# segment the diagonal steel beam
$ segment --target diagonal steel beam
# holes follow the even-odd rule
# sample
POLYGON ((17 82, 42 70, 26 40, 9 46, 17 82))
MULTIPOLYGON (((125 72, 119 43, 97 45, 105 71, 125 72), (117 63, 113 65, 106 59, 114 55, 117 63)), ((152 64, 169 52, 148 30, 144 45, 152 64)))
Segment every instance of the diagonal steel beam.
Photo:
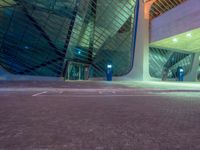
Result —
POLYGON ((40 64, 30 68, 31 69, 27 69, 18 73, 23 74, 34 71, 35 70, 42 67, 45 67, 54 63, 58 63, 57 62, 62 60, 62 62, 64 62, 64 58, 67 51, 67 50, 71 36, 75 21, 78 10, 78 5, 80 0, 77 0, 76 5, 72 13, 72 17, 73 16, 70 22, 69 28, 67 33, 66 42, 65 40, 64 50, 63 48, 62 52, 58 51, 56 47, 50 39, 46 33, 39 25, 35 19, 31 16, 29 14, 27 9, 25 8, 27 7, 23 7, 23 9, 26 15, 37 29, 41 32, 42 36, 46 39, 51 47, 54 48, 57 55, 56 58, 46 61, 40 64))
POLYGON ((89 48, 88 55, 88 60, 90 63, 90 65, 93 61, 93 59, 92 56, 93 58, 94 44, 95 29, 96 22, 95 24, 96 21, 97 5, 97 0, 91 0, 92 7, 91 8, 91 15, 90 15, 92 23, 92 32, 90 34, 89 48))
POLYGON ((44 38, 45 39, 46 39, 50 47, 51 46, 53 48, 56 54, 62 57, 65 55, 61 53, 54 44, 51 40, 48 35, 42 28, 39 24, 34 18, 34 17, 31 16, 28 11, 26 7, 23 6, 22 9, 26 16, 31 22, 34 27, 39 31, 44 38))
MULTIPOLYGON (((90 34, 89 46, 88 51, 87 57, 88 59, 88 63, 91 64, 92 64, 92 55, 94 47, 94 36, 95 28, 96 12, 97 4, 97 0, 90 0, 91 5, 84 20, 84 24, 81 30, 80 35, 78 40, 78 44, 79 43, 90 21, 92 21, 92 32, 90 34)), ((70 41, 69 36, 71 36, 71 32, 69 32, 67 36, 66 41, 65 49, 67 50, 69 45, 69 39, 70 41)), ((62 75, 64 77, 67 73, 67 69, 68 63, 66 60, 64 67, 62 75)), ((72 28, 74 23, 75 22, 70 22, 72 28)), ((80 1, 81 0, 77 0, 77 5, 80 1)), ((75 13, 74 15, 76 15, 75 13)))
POLYGON ((172 54, 168 60, 165 64, 164 67, 166 68, 170 68, 186 57, 190 54, 183 54, 185 53, 180 54, 180 53, 175 52, 173 53, 172 54))

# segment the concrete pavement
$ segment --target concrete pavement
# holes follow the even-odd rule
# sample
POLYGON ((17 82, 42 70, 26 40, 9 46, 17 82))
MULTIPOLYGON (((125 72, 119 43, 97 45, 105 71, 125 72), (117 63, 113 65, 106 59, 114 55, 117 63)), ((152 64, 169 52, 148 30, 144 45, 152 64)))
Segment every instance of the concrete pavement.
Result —
POLYGON ((135 86, 131 87, 126 85, 119 85, 114 83, 94 82, 36 82, 25 82, 0 83, 0 94, 0 149, 5 150, 83 150, 179 150, 200 150, 200 134, 200 105, 199 92, 191 91, 192 92, 175 91, 167 92, 166 88, 163 90, 149 90, 151 87, 145 88, 135 86))

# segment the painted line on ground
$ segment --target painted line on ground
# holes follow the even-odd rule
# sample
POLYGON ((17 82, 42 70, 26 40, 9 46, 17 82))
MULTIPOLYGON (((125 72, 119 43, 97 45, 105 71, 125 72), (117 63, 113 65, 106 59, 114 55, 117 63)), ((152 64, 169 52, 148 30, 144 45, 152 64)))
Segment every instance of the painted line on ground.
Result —
POLYGON ((49 91, 46 91, 38 93, 31 95, 34 97, 47 93, 49 91))

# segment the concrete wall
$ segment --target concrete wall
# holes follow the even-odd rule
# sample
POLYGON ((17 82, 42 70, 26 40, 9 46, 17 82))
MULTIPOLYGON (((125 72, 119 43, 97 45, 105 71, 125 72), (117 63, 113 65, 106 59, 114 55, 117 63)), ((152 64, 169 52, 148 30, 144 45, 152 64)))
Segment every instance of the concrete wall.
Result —
POLYGON ((174 35, 182 33, 200 27, 200 0, 187 0, 187 1, 171 10, 156 18, 152 20, 150 26, 151 26, 150 31, 150 42, 153 42, 161 40, 165 38, 170 37, 174 35))

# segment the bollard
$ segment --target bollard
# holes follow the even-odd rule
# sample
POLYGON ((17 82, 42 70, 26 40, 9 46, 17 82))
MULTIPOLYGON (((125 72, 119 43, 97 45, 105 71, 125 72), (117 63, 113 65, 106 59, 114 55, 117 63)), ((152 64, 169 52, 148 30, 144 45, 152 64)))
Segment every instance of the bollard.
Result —
POLYGON ((113 65, 109 64, 107 66, 107 73, 106 71, 107 77, 107 81, 112 81, 112 66, 113 65))
POLYGON ((177 75, 178 81, 183 81, 184 79, 184 71, 183 67, 180 67, 180 65, 177 69, 177 75))

